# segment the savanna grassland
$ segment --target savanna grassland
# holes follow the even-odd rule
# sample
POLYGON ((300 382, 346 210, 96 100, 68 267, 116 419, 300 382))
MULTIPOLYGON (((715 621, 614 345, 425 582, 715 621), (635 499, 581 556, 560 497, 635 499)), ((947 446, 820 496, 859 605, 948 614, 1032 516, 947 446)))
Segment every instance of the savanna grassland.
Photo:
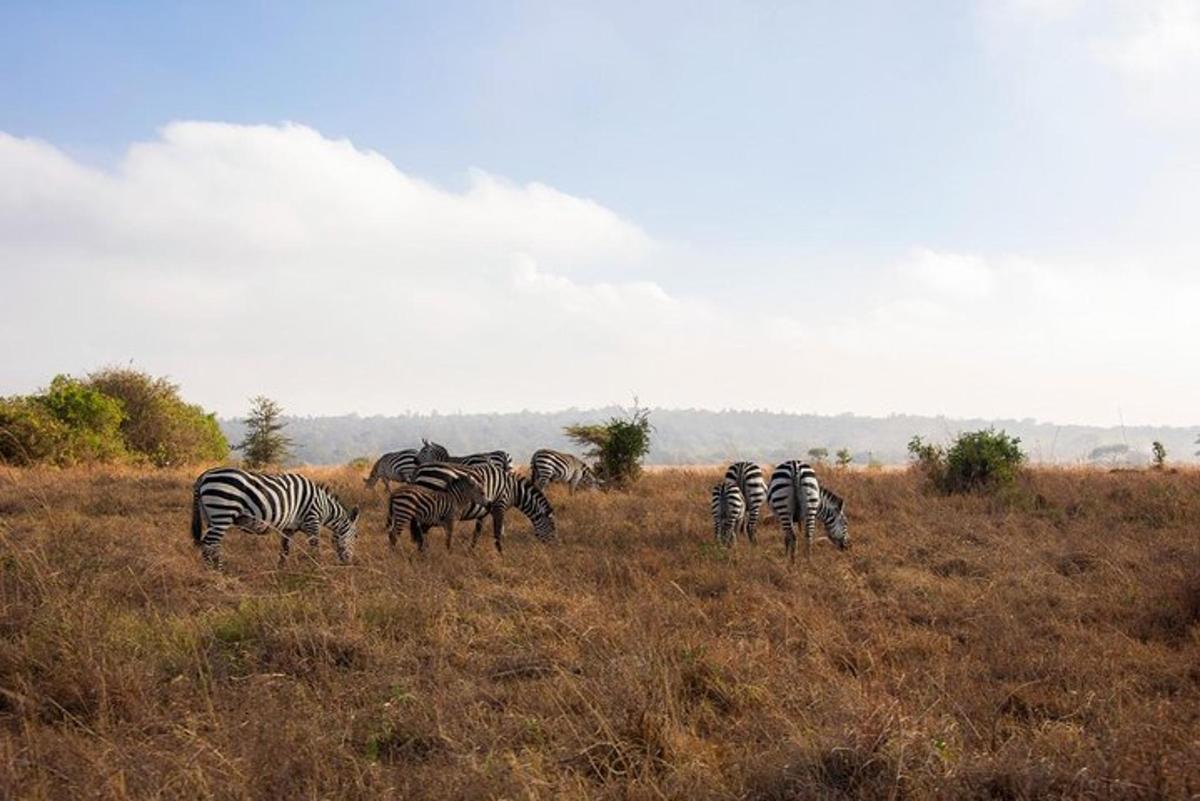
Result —
POLYGON ((819 541, 810 565, 785 563, 777 525, 765 523, 757 548, 740 543, 729 556, 712 546, 706 494, 716 472, 672 471, 651 474, 627 494, 553 492, 562 545, 538 545, 523 517, 512 513, 503 557, 486 540, 472 553, 465 526, 447 553, 440 530, 423 558, 407 542, 392 552, 383 533, 383 492, 367 492, 354 471, 314 471, 364 510, 355 565, 337 567, 327 536, 313 560, 301 541, 288 566, 276 570, 278 539, 230 532, 225 575, 203 569, 189 535, 191 472, 5 470, 0 480, 0 798, 533 798, 758 799, 835 798, 1185 798, 1200 793, 1200 473, 1034 471, 1001 498, 928 495, 910 473, 826 473, 827 482, 848 499, 853 547, 844 554, 819 541))

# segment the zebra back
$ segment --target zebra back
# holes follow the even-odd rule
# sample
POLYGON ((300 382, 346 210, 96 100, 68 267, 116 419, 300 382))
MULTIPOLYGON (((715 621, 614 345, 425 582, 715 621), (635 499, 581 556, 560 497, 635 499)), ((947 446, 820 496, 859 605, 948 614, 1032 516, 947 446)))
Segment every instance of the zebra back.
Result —
POLYGON ((405 449, 399 451, 384 453, 374 464, 369 475, 364 481, 366 487, 371 487, 379 480, 393 480, 405 482, 409 481, 413 471, 417 465, 417 449, 405 449))
POLYGON ((451 457, 451 461, 459 461, 466 466, 491 465, 498 467, 506 472, 513 472, 513 461, 511 455, 502 449, 493 451, 473 454, 465 456, 458 460, 451 457))
POLYGON ((531 456, 530 469, 531 478, 537 487, 543 489, 554 481, 575 484, 585 481, 592 486, 596 486, 599 482, 590 467, 581 459, 575 455, 550 449, 539 449, 531 456))
POLYGON ((730 464, 725 473, 725 480, 735 483, 741 492, 745 501, 748 512, 752 510, 756 512, 766 499, 767 495, 767 484, 760 466, 752 462, 746 461, 741 461, 730 464))

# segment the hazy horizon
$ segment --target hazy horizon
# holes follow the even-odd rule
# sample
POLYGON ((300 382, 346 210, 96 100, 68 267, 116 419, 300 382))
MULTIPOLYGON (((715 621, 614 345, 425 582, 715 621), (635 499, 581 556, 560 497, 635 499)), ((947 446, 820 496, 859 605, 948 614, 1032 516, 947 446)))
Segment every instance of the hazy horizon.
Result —
POLYGON ((1200 1, 983 0, 966 4, 579 4, 262 5, 247 9, 148 4, 7 3, 0 14, 0 181, 0 336, 6 344, 0 395, 29 392, 61 374, 125 363, 180 383, 185 397, 227 418, 244 415, 250 395, 267 394, 295 415, 587 408, 640 399, 651 406, 879 416, 903 414, 1099 425, 1192 425, 1200 418, 1200 375, 1188 359, 1200 339, 1200 105, 1200 1))

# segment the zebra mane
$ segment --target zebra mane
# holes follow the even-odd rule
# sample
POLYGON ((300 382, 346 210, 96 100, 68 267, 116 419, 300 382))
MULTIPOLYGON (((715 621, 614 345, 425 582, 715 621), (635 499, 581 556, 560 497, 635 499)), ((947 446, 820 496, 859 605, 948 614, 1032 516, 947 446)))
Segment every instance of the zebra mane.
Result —
POLYGON ((820 493, 823 500, 826 500, 836 507, 839 512, 844 509, 844 501, 842 497, 824 487, 820 487, 820 493))

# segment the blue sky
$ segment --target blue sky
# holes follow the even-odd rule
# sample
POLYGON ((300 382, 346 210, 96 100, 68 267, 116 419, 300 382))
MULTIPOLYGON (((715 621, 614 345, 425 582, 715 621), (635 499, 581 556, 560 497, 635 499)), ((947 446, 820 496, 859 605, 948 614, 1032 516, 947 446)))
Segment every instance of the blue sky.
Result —
MULTIPOLYGON (((9 138, 10 204, 0 223, 0 268, 34 296, 81 271, 101 284, 139 281, 121 272, 147 252, 146 230, 94 237, 83 234, 123 222, 103 218, 119 197, 192 186, 175 170, 238 146, 265 124, 288 140, 260 146, 331 170, 250 170, 244 158, 220 159, 220 170, 239 171, 223 189, 192 187, 202 215, 252 195, 264 201, 246 214, 276 214, 275 199, 301 202, 283 187, 293 173, 307 175, 303 189, 337 207, 297 219, 340 219, 353 231, 370 208, 338 216, 364 196, 347 177, 378 154, 374 167, 437 188, 427 202, 462 206, 446 219, 446 237, 471 236, 481 275, 439 266, 458 283, 438 288, 415 254, 454 250, 437 236, 383 237, 358 263, 404 251, 395 267, 455 314, 454 289, 471 282, 489 290, 462 303, 502 327, 509 315, 484 299, 537 287, 563 303, 570 293, 657 292, 682 311, 678 331, 627 321, 656 331, 654 344, 631 341, 614 350, 607 333, 555 357, 581 361, 573 390, 525 400, 515 389, 480 395, 449 366, 443 392, 405 385, 403 408, 513 408, 617 402, 632 392, 669 405, 770 407, 795 410, 975 414, 1112 422, 1121 407, 1141 422, 1193 422, 1200 385, 1176 374, 1169 359, 1144 356, 1196 338, 1182 311, 1200 292, 1193 274, 1200 153, 1194 85, 1200 73, 1200 4, 1189 0, 996 0, 978 3, 286 3, 5 3, 0 18, 0 128, 9 138), (620 223, 595 251, 573 250, 531 228, 515 241, 475 227, 480 174, 501 188, 502 218, 520 207, 544 221, 528 190, 541 185, 566 198, 585 243, 612 214, 620 223), (761 391, 721 389, 700 374, 712 347, 760 374, 761 391), (98 192, 94 208, 67 215, 69 181, 38 206, 59 156, 98 192), (789 369, 781 383, 765 340, 786 341, 788 360, 840 362, 834 369, 789 369), (138 145, 158 145, 172 170, 138 172, 138 145), (1165 294, 1158 328, 1128 322, 1165 294), (166 136, 172 122, 225 126, 166 136), (668 381, 660 364, 693 348, 668 381), (333 157, 340 139, 353 145, 343 164, 333 157), (78 243, 68 263, 61 258, 63 240, 78 243), (929 378, 912 387, 916 365, 929 378), (32 242, 30 228, 54 232, 32 242), (960 393, 965 376, 979 391, 960 393)), ((193 338, 143 347, 154 320, 131 318, 77 348, 38 349, 0 378, 0 391, 23 391, 57 370, 84 371, 93 359, 137 362, 175 375, 193 395, 232 413, 247 395, 273 389, 290 408, 308 412, 387 411, 394 391, 343 396, 317 393, 248 362, 238 369, 245 382, 219 389, 207 371, 178 365, 193 338)), ((152 282, 204 283, 215 266, 158 232, 152 282)), ((258 235, 247 251, 222 254, 262 280, 251 291, 272 293, 258 235)), ((304 252, 303 281, 321 283, 349 268, 304 252)), ((424 201, 410 198, 391 210, 420 219, 424 201)), ((564 312, 555 339, 569 338, 572 315, 564 312)), ((454 352, 469 360, 473 344, 463 339, 454 352)), ((506 300, 515 314, 528 316, 516 295, 506 300)))

